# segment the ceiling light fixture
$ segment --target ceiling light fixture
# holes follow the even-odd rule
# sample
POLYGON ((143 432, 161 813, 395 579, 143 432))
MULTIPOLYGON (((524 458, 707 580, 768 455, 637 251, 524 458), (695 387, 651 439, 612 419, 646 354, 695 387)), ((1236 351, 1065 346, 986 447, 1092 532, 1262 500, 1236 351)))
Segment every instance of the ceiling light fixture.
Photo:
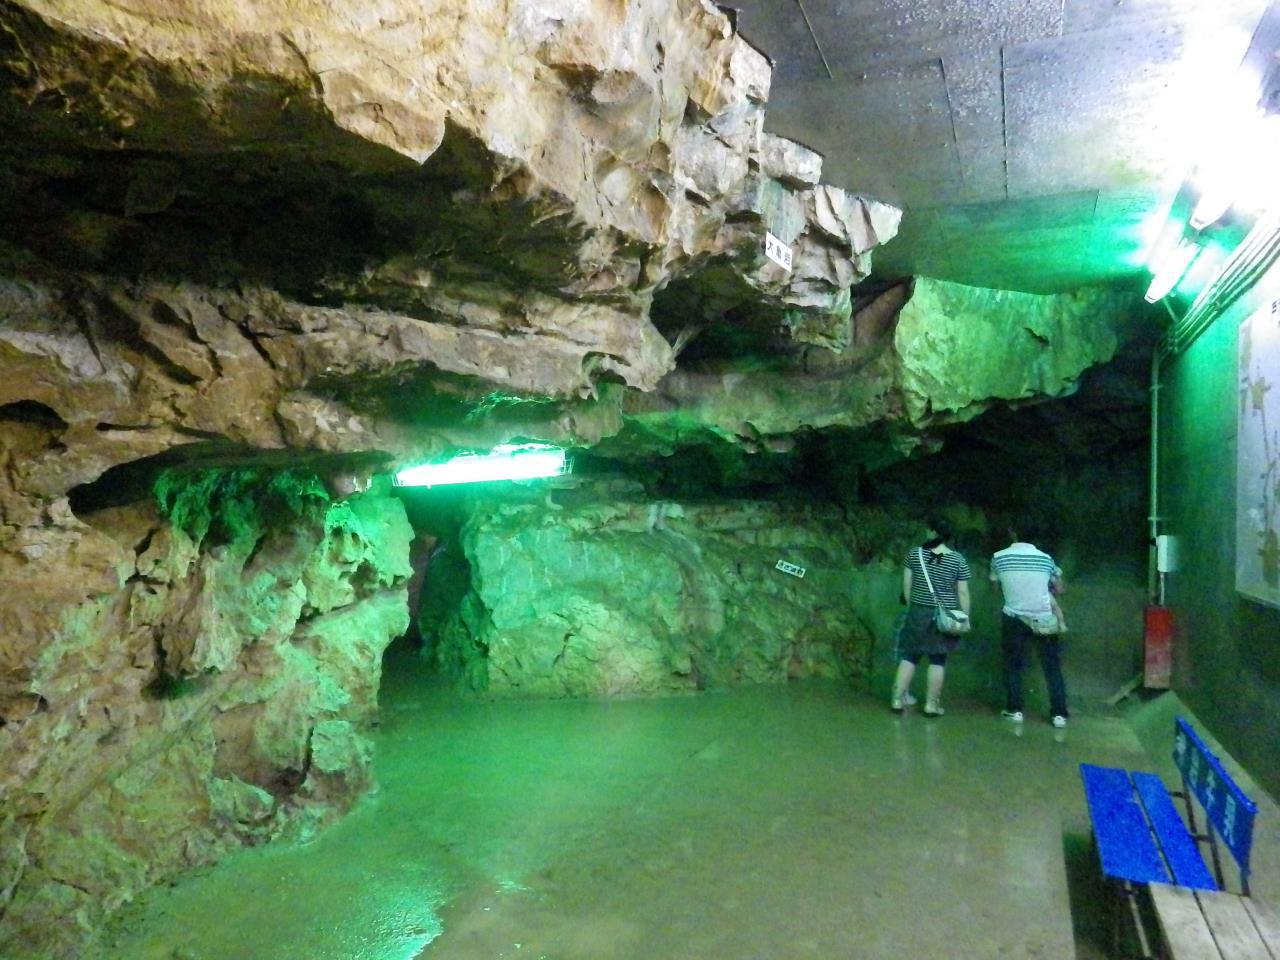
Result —
POLYGON ((393 479, 396 486, 425 486, 542 478, 567 474, 571 471, 571 463, 563 449, 545 444, 503 444, 484 454, 463 454, 442 462, 415 465, 398 471, 393 479))
POLYGON ((1188 222, 1193 229, 1201 230, 1218 221, 1234 206, 1256 213, 1267 212, 1275 207, 1278 193, 1275 172, 1277 161, 1280 156, 1280 116, 1259 113, 1253 115, 1218 143, 1215 154, 1198 168, 1193 181, 1199 189, 1199 197, 1188 222))
POLYGON ((1199 246, 1187 239, 1183 239, 1169 252, 1153 265, 1153 279, 1145 295, 1146 301, 1154 303, 1168 295, 1178 283, 1199 251, 1199 246))

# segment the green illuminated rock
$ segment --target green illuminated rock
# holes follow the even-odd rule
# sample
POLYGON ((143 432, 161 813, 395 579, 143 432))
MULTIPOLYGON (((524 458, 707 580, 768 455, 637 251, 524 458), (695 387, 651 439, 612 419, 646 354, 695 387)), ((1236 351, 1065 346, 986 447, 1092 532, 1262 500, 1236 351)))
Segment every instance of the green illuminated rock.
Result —
POLYGON ((862 594, 872 570, 859 556, 861 537, 837 509, 744 502, 691 506, 626 498, 578 502, 550 511, 541 503, 480 505, 464 531, 464 546, 473 571, 472 590, 442 644, 441 661, 470 684, 503 694, 569 696, 667 693, 812 676, 849 678, 865 674, 873 642, 862 594), (779 559, 806 569, 802 579, 775 569, 779 559))
POLYGON ((22 620, 24 630, 7 634, 0 680, 0 837, 0 953, 6 956, 74 956, 105 914, 160 878, 224 855, 231 848, 285 834, 304 835, 347 808, 369 784, 368 725, 375 715, 382 649, 408 626, 405 589, 410 531, 401 503, 379 491, 333 501, 311 474, 241 469, 165 475, 156 486, 163 516, 145 504, 88 514, 92 526, 67 517, 24 555, 0 550, 0 574, 11 587, 3 615, 22 620))
POLYGON ((997 405, 1070 395, 1086 368, 1107 362, 1144 321, 1130 293, 1094 288, 1067 294, 1039 295, 991 290, 920 278, 879 294, 853 315, 853 339, 840 349, 796 351, 774 343, 771 353, 759 346, 747 355, 695 364, 667 375, 651 393, 629 392, 620 400, 621 424, 614 436, 604 438, 599 450, 618 457, 668 455, 683 446, 726 440, 754 452, 785 446, 795 434, 815 430, 878 430, 891 438, 899 458, 922 445, 933 428, 970 419, 997 405))
POLYGON ((1072 392, 1084 370, 1111 359, 1120 343, 1135 328, 1138 315, 1131 297, 1110 290, 1088 289, 1066 294, 1042 295, 979 288, 921 278, 899 315, 894 334, 894 349, 900 359, 900 386, 906 415, 913 426, 969 419, 998 402, 1057 397, 1072 392))

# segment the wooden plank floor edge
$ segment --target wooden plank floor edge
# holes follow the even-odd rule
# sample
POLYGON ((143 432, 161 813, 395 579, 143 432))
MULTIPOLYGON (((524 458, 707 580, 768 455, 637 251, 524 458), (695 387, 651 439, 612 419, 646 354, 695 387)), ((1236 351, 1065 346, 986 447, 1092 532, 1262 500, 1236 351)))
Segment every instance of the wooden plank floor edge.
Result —
POLYGON ((1162 884, 1151 884, 1149 888, 1160 924, 1162 937, 1172 960, 1203 960, 1221 955, 1194 891, 1190 889, 1162 884))
POLYGON ((1280 960, 1280 917, 1269 907, 1251 898, 1244 898, 1243 903, 1269 952, 1272 960, 1280 960))
POLYGON ((1222 955, 1233 960, 1274 960, 1241 896, 1199 890, 1195 895, 1208 922, 1210 929, 1222 955))

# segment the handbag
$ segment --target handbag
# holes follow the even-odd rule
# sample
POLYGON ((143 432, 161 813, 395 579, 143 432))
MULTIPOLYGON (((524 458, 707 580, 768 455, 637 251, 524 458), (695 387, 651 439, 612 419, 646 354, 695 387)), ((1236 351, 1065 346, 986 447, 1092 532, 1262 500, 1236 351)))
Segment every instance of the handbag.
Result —
POLYGON ((925 563, 923 548, 918 548, 918 557, 922 571, 926 580, 926 584, 936 606, 934 617, 934 626, 942 633, 950 635, 960 635, 969 632, 971 628, 971 622, 968 614, 961 610, 948 608, 943 605, 934 588, 925 563))
POLYGON ((1033 634, 1040 636, 1050 636, 1059 634, 1059 624, 1057 618, 1052 614, 1042 614, 1040 615, 1019 615, 1019 619, 1030 629, 1033 634))

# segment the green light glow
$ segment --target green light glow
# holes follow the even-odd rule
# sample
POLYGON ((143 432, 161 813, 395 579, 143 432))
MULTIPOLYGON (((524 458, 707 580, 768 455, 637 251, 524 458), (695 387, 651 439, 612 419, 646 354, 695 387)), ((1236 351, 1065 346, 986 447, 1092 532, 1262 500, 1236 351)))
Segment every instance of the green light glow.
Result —
POLYGON ((1230 251, 1218 243, 1212 242, 1199 252, 1176 287, 1176 293, 1183 296, 1194 297, 1217 278, 1230 251))
POLYGON ((1220 141, 1223 130, 1236 124, 1241 113, 1257 102, 1261 78, 1253 68, 1241 62, 1250 44, 1252 31, 1239 24, 1228 24, 1224 18, 1223 29, 1206 30, 1189 29, 1166 83, 1162 80, 1160 97, 1151 97, 1146 121, 1159 139, 1162 151, 1170 162, 1169 169, 1186 170, 1203 159, 1206 146, 1220 141))
POLYGON ((1189 240, 1184 239, 1159 261, 1153 263, 1153 280, 1145 295, 1146 300, 1153 303, 1158 301, 1169 294, 1185 273, 1199 248, 1189 240))
POLYGON ((1149 265, 1154 272, 1154 265, 1159 263, 1171 253, 1183 236, 1183 223, 1173 215, 1173 210, 1166 204, 1153 211, 1144 218, 1138 230, 1138 257, 1133 265, 1149 265))
POLYGON ((416 465, 397 472, 393 482, 398 486, 430 486, 507 480, 530 479, 562 475, 570 472, 570 464, 563 449, 543 444, 503 444, 486 454, 464 454, 443 462, 416 465))

